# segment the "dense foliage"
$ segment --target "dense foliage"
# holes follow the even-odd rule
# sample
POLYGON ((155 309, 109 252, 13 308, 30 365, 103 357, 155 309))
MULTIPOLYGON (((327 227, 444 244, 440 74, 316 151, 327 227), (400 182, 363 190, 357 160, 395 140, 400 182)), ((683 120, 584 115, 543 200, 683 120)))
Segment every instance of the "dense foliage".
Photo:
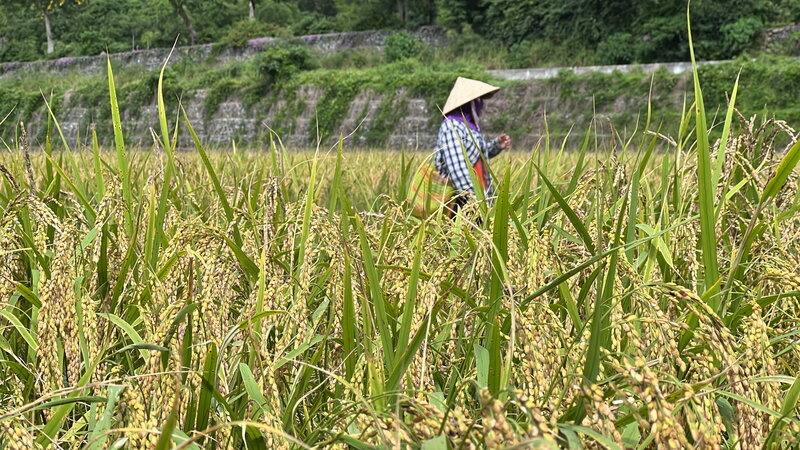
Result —
MULTIPOLYGON (((685 4, 683 0, 606 1, 590 0, 367 0, 91 0, 64 2, 36 2, 11 0, 0 4, 0 61, 29 60, 50 56, 96 54, 107 50, 113 52, 141 48, 170 46, 177 36, 180 44, 218 42, 228 45, 240 45, 248 38, 267 35, 284 36, 323 32, 374 29, 413 29, 425 25, 438 25, 450 29, 459 40, 470 40, 473 33, 487 43, 483 52, 472 45, 462 46, 465 54, 476 53, 485 58, 496 52, 509 53, 503 62, 508 65, 578 63, 587 61, 605 63, 686 60, 685 4), (44 17, 52 28, 53 51, 49 52, 44 17)), ((693 2, 693 12, 697 49, 707 60, 734 57, 757 46, 766 27, 792 23, 800 17, 800 0, 725 0, 693 2)))

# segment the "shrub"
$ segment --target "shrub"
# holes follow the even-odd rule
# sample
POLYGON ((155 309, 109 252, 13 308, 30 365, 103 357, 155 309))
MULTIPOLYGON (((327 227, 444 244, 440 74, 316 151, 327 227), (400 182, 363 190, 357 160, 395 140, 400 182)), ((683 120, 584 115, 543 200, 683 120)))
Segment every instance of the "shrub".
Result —
POLYGON ((373 67, 382 63, 384 56, 382 51, 375 49, 365 48, 327 54, 320 58, 320 63, 321 67, 331 69, 354 68, 360 68, 373 67))
POLYGON ((764 25, 760 19, 753 17, 747 17, 739 19, 735 22, 727 24, 721 27, 721 32, 723 36, 723 44, 727 52, 731 56, 736 56, 749 49, 756 43, 761 35, 764 25))
POLYGON ((513 60, 514 67, 529 66, 527 62, 528 58, 528 53, 526 48, 519 47, 510 51, 498 41, 489 39, 476 33, 470 25, 465 25, 460 32, 448 31, 447 36, 448 45, 443 48, 437 48, 436 52, 440 60, 451 61, 458 59, 464 59, 468 61, 477 63, 488 68, 506 68, 508 61, 513 60))
MULTIPOLYGON (((654 18, 642 24, 639 39, 639 61, 644 62, 667 61, 688 61, 688 50, 685 45, 687 41, 685 17, 676 16, 654 18)), ((698 53, 698 55, 705 55, 705 53, 698 53)))
POLYGON ((598 53, 604 62, 612 64, 625 64, 633 62, 637 59, 637 40, 629 33, 615 33, 610 35, 607 39, 598 46, 598 53))
POLYGON ((792 33, 784 39, 776 40, 770 43, 767 50, 769 54, 788 56, 800 56, 800 31, 792 33))
POLYGON ((390 62, 400 61, 400 60, 418 57, 425 49, 425 44, 420 40, 404 32, 392 34, 386 38, 384 49, 386 59, 390 62))
POLYGON ((520 68, 577 65, 594 65, 599 63, 596 52, 581 46, 573 42, 566 42, 557 44, 546 41, 534 40, 529 40, 513 45, 504 57, 504 51, 498 50, 498 44, 494 43, 494 53, 487 56, 480 62, 489 61, 492 57, 500 60, 494 65, 502 67, 520 68))
POLYGON ((295 35, 303 35, 329 33, 330 32, 338 31, 336 22, 329 17, 319 14, 310 14, 304 16, 296 23, 292 26, 292 30, 295 35))
POLYGON ((239 48, 245 46, 250 39, 267 36, 284 36, 289 34, 287 30, 255 20, 245 19, 234 25, 219 41, 219 45, 223 48, 239 48))
POLYGON ((254 63, 260 79, 261 83, 266 86, 270 86, 292 78, 295 74, 299 72, 316 68, 319 66, 317 59, 307 47, 295 45, 278 45, 267 49, 259 54, 255 59, 254 63))

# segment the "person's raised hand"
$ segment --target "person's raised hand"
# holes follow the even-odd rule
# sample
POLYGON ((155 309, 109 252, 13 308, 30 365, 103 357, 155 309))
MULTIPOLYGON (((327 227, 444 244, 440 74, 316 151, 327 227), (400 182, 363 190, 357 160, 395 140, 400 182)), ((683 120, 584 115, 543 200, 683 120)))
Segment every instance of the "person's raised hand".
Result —
POLYGON ((499 145, 501 150, 507 150, 511 148, 512 144, 511 138, 506 134, 502 134, 499 138, 499 145))

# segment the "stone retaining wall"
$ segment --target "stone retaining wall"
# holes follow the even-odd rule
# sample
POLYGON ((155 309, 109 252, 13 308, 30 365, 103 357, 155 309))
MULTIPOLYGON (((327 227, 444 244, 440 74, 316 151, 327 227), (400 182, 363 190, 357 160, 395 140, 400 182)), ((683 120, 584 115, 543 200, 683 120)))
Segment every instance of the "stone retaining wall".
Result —
MULTIPOLYGON (((569 95, 564 95, 556 78, 565 70, 580 75, 591 73, 635 72, 652 73, 663 70, 685 80, 692 67, 687 63, 605 66, 504 70, 490 71, 494 77, 517 81, 489 101, 484 119, 485 129, 491 132, 509 131, 522 148, 533 146, 549 130, 555 139, 565 134, 573 123, 577 128, 585 127, 595 111, 602 121, 624 127, 632 124, 647 108, 648 86, 640 86, 597 104, 595 96, 606 92, 592 92, 591 88, 571 86, 569 95)), ((308 147, 316 143, 316 106, 325 93, 318 87, 304 86, 290 99, 264 100, 249 108, 241 98, 226 98, 211 115, 203 107, 209 93, 206 89, 184 94, 183 104, 193 125, 201 139, 210 146, 228 147, 234 139, 241 148, 263 146, 270 140, 270 128, 279 129, 282 142, 289 147, 308 147), (286 117, 291 117, 291 123, 287 126, 286 117)), ((439 121, 437 105, 428 99, 414 97, 402 90, 391 96, 392 120, 391 129, 381 129, 381 145, 396 148, 431 148, 434 144, 439 121)), ((376 118, 389 99, 382 93, 364 91, 354 97, 336 130, 328 130, 326 145, 340 135, 348 136, 348 147, 375 146, 376 118)), ((85 143, 94 125, 103 144, 111 145, 113 133, 109 119, 97 119, 90 105, 82 105, 68 92, 58 106, 56 113, 65 136, 72 142, 79 140, 85 143)), ((77 70, 87 73, 103 73, 106 63, 105 55, 25 63, 0 64, 0 76, 27 71, 52 71, 77 70)), ((348 48, 380 47, 389 33, 365 32, 298 37, 321 52, 333 52, 348 48)), ((127 144, 135 147, 152 145, 151 128, 158 128, 155 102, 141 108, 123 111, 123 125, 127 144)), ((214 57, 221 61, 247 58, 277 41, 273 38, 253 39, 244 49, 217 52, 209 45, 176 48, 172 61, 188 58, 200 59, 214 57)), ((157 49, 111 55, 118 66, 138 65, 153 69, 161 65, 169 50, 157 49)), ((660 108, 679 110, 687 85, 679 83, 655 93, 661 100, 660 108)), ((29 136, 41 138, 47 123, 44 111, 38 111, 28 121, 29 136)), ((443 35, 434 28, 418 32, 418 36, 434 46, 442 42, 443 35)), ((179 142, 182 147, 193 146, 184 132, 179 142)), ((0 135, 13 136, 8 130, 0 130, 0 135)), ((169 104, 173 112, 177 105, 169 104)))
MULTIPOLYGON (((222 64, 230 61, 247 59, 267 47, 283 42, 305 44, 322 53, 332 53, 345 50, 361 48, 382 48, 386 38, 393 32, 383 31, 367 31, 365 32, 335 33, 303 36, 289 39, 269 37, 251 39, 244 47, 233 49, 229 48, 221 49, 213 44, 177 47, 173 52, 170 62, 174 63, 183 59, 202 60, 213 58, 215 62, 222 64)), ((74 70, 88 74, 104 71, 106 67, 107 55, 102 54, 93 56, 67 57, 52 60, 0 63, 0 77, 27 72, 62 72, 68 70, 74 70)), ((137 66, 152 70, 161 67, 172 49, 166 48, 155 48, 116 53, 110 55, 116 66, 123 68, 137 66)), ((428 27, 411 33, 431 46, 441 46, 445 40, 445 34, 440 28, 428 27)))
MULTIPOLYGON (((483 120, 484 129, 489 133, 510 132, 521 149, 532 147, 549 131, 554 142, 561 139, 574 124, 573 136, 578 136, 596 113, 602 134, 625 133, 632 130, 638 115, 643 115, 647 111, 648 87, 644 85, 602 104, 597 104, 594 92, 582 88, 565 98, 557 81, 532 79, 517 83, 503 90, 487 102, 483 120)), ((272 129, 280 129, 279 138, 287 148, 309 148, 317 142, 316 106, 325 93, 320 87, 304 86, 298 90, 293 101, 281 99, 249 107, 239 98, 225 99, 211 116, 203 108, 208 91, 202 89, 183 99, 183 105, 192 124, 202 141, 210 147, 229 148, 235 139, 238 147, 263 147, 268 144, 272 129), (288 114, 292 117, 290 126, 285 125, 288 114)), ((401 90, 391 96, 391 106, 398 119, 392 122, 392 128, 380 146, 392 148, 431 149, 435 143, 439 122, 437 106, 401 90)), ((380 108, 385 107, 386 95, 367 90, 360 93, 351 101, 336 130, 329 130, 322 145, 332 145, 339 136, 346 136, 347 148, 375 146, 370 140, 380 108)), ((87 145, 94 119, 85 106, 72 102, 68 94, 56 113, 65 136, 72 144, 78 140, 87 145)), ((132 147, 149 147, 154 143, 149 128, 158 129, 155 103, 136 111, 124 111, 122 120, 127 144, 132 147)), ((660 99, 662 110, 680 111, 689 77, 683 77, 681 82, 664 92, 654 92, 660 99)), ((94 125, 104 144, 112 145, 113 132, 110 121, 105 119, 94 125)), ((28 125, 29 136, 40 136, 46 122, 44 114, 37 114, 28 125)), ((187 132, 182 132, 178 147, 193 148, 187 132)), ((167 105, 172 111, 177 105, 167 105)), ((169 121, 176 115, 169 113, 169 121)))

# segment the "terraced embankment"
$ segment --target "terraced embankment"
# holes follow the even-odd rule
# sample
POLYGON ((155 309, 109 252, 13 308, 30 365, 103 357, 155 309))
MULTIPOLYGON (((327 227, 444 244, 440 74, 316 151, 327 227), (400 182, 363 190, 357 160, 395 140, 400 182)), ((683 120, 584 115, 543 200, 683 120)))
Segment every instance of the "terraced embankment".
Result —
MULTIPOLYGON (((166 76, 166 101, 174 112, 181 103, 200 137, 211 145, 228 145, 234 140, 241 146, 260 146, 269 140, 271 128, 290 147, 308 147, 321 138, 326 143, 346 135, 355 147, 428 148, 434 140, 438 111, 455 76, 464 75, 493 79, 507 87, 488 104, 485 120, 486 129, 509 132, 524 149, 538 141, 547 132, 556 137, 564 136, 571 127, 585 127, 592 117, 599 117, 600 135, 628 132, 645 120, 650 99, 652 120, 676 129, 686 93, 688 64, 682 63, 654 65, 484 71, 480 67, 455 63, 447 66, 410 60, 361 68, 319 68, 295 73, 280 82, 266 83, 253 67, 263 51, 283 42, 269 38, 254 40, 237 50, 200 46, 175 49, 166 76)), ((110 129, 110 110, 107 99, 106 56, 100 56, 0 66, 0 105, 3 115, 14 108, 0 133, 7 140, 15 135, 14 125, 24 121, 30 136, 42 140, 49 118, 42 93, 46 94, 69 142, 88 142, 92 126, 110 129)), ((725 100, 739 67, 744 66, 743 83, 751 80, 761 88, 750 88, 739 102, 745 113, 779 111, 791 124, 800 114, 790 102, 797 62, 781 60, 779 64, 743 60, 701 67, 710 112, 725 100), (770 83, 755 83, 765 77, 770 83)), ((126 140, 132 145, 147 146, 153 141, 149 130, 156 122, 155 91, 159 65, 170 51, 162 49, 112 55, 125 127, 126 140)), ((359 50, 379 52, 386 33, 354 33, 297 38, 292 43, 308 46, 318 56, 359 50)), ((442 45, 445 38, 427 29, 417 36, 432 46, 442 45)), ((181 145, 189 145, 188 136, 181 137, 181 145)))

